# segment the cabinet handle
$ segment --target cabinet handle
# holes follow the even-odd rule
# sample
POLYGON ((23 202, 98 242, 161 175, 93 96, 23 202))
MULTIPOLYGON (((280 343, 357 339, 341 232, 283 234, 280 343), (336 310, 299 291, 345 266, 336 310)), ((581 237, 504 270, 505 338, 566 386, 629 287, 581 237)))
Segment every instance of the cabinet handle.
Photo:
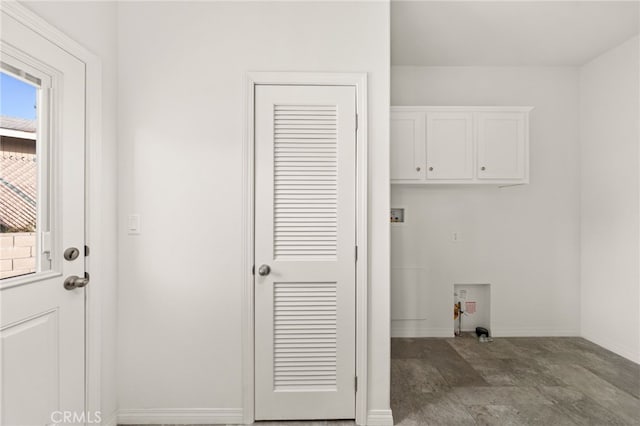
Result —
POLYGON ((420 167, 416 167, 416 171, 420 172, 419 171, 422 169, 420 167))
POLYGON ((483 171, 487 170, 486 169, 486 167, 482 166, 481 169, 483 171))
POLYGON ((435 169, 433 167, 428 167, 430 168, 427 170, 432 171, 435 169))

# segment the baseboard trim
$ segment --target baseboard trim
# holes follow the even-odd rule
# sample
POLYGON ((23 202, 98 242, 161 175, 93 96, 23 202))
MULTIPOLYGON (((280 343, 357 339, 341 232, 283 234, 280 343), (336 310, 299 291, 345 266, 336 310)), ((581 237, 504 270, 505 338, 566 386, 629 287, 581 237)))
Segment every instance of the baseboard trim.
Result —
POLYGON ((388 409, 386 410, 369 410, 367 417, 367 426, 393 426, 394 422, 393 423, 392 409, 388 409))
POLYGON ((575 329, 557 329, 549 328, 551 329, 539 328, 514 328, 494 327, 490 330, 492 337, 576 337, 580 335, 579 331, 575 329))
POLYGON ((101 424, 101 426, 117 426, 118 422, 118 412, 117 410, 113 412, 108 416, 102 419, 101 424))
POLYGON ((192 409, 123 409, 119 410, 117 418, 119 424, 214 424, 244 424, 243 411, 241 408, 220 408, 206 409, 194 408, 192 409))
POLYGON ((401 325, 392 323, 391 328, 391 337, 401 337, 405 338, 418 337, 453 337, 453 327, 449 328, 431 328, 405 324, 401 325))
POLYGON ((640 353, 630 348, 624 347, 620 345, 609 340, 598 337, 587 333, 583 333, 581 337, 616 354, 625 358, 637 364, 640 364, 640 353))
MULTIPOLYGON (((580 336, 579 330, 575 329, 535 328, 516 328, 494 327, 490 330, 492 337, 573 337, 580 336)), ((392 323, 391 328, 391 337, 413 338, 426 337, 453 337, 453 328, 447 328, 425 327, 414 324, 392 323)), ((622 355, 633 360, 633 358, 628 356, 629 351, 622 351, 628 355, 622 355)))

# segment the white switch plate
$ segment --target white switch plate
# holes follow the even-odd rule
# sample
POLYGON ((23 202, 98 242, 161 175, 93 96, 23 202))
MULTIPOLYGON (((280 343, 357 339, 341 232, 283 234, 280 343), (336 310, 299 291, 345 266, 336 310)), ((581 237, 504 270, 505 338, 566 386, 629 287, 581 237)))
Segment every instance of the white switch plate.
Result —
POLYGON ((127 226, 127 230, 129 235, 135 235, 140 234, 140 215, 138 214, 130 214, 128 217, 127 226))

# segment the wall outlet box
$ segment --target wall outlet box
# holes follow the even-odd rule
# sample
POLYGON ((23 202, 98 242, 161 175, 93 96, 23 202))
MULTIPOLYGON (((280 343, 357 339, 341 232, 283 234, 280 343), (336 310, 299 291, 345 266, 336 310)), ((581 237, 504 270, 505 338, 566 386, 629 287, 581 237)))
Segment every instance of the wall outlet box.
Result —
POLYGON ((390 222, 393 223, 404 223, 405 221, 405 209, 403 208, 391 208, 390 213, 390 222))

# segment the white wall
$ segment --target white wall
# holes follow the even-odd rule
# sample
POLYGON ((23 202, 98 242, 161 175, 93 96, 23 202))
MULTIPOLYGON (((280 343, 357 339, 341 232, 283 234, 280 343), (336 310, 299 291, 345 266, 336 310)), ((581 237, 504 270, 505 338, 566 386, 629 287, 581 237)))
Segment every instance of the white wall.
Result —
POLYGON ((369 409, 389 409, 389 235, 388 226, 389 188, 388 153, 389 57, 389 4, 385 2, 323 3, 123 2, 118 5, 119 123, 119 284, 119 403, 123 414, 160 415, 158 409, 228 409, 231 414, 242 408, 241 342, 242 226, 242 147, 245 128, 244 103, 245 71, 332 71, 369 73, 370 257, 369 409), (130 213, 140 213, 142 235, 127 236, 124 218, 130 213))
POLYGON ((640 212, 639 207, 639 90, 639 41, 638 36, 605 53, 583 66, 580 71, 581 205, 581 277, 582 287, 581 310, 581 330, 583 336, 636 362, 640 362, 640 333, 639 300, 640 296, 639 253, 640 212))
POLYGON ((100 197, 105 208, 102 214, 102 222, 104 250, 100 258, 103 281, 92 280, 91 286, 101 286, 101 320, 102 330, 101 379, 102 383, 101 398, 102 419, 106 421, 115 421, 116 403, 116 242, 116 197, 116 60, 116 6, 114 2, 48 2, 25 2, 24 5, 98 56, 102 62, 102 144, 102 191, 98 194, 89 194, 93 197, 100 197))
MULTIPOLYGON (((392 268, 417 267, 423 270, 420 320, 392 321, 392 335, 418 335, 451 336, 453 332, 453 283, 491 283, 492 332, 495 336, 554 335, 578 335, 580 322, 579 247, 578 72, 576 68, 446 67, 392 67, 392 105, 519 105, 536 107, 531 114, 531 184, 500 189, 495 186, 427 186, 423 187, 393 186, 391 205, 407 207, 408 222, 404 227, 392 226, 392 268), (461 241, 454 243, 451 239, 451 232, 460 232, 461 241)), ((404 284, 393 281, 392 300, 404 284)))

